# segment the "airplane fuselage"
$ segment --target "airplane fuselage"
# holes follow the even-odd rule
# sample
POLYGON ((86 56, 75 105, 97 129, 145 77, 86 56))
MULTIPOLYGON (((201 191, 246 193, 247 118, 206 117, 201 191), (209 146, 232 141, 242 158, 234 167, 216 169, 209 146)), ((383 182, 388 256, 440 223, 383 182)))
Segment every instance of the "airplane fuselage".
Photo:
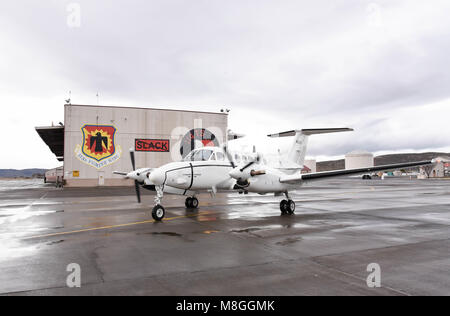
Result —
POLYGON ((214 188, 219 190, 224 189, 232 189, 235 181, 229 176, 229 172, 233 169, 229 162, 225 161, 197 161, 185 162, 183 161, 170 163, 159 168, 152 172, 151 177, 151 182, 161 183, 165 186, 168 186, 179 189, 196 191, 199 190, 206 190, 214 188))
MULTIPOLYGON (((264 169, 267 173, 253 177, 248 176, 245 184, 241 184, 228 174, 234 169, 228 161, 197 161, 187 162, 183 161, 170 163, 151 172, 151 181, 155 183, 161 183, 165 187, 164 191, 168 191, 169 187, 178 189, 191 191, 220 190, 227 190, 236 189, 236 184, 243 190, 250 192, 261 193, 266 193, 283 192, 292 189, 292 185, 280 183, 279 180, 283 173, 276 169, 270 168, 259 165, 254 167, 258 169, 264 169)), ((294 186, 299 188, 299 185, 294 186)))

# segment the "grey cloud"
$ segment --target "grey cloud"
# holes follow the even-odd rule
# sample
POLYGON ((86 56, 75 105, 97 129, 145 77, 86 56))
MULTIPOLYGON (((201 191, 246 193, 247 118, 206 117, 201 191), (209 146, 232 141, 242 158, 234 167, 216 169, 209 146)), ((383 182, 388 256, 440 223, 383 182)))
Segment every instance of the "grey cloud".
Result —
MULTIPOLYGON (((437 1, 431 6, 419 1, 377 1, 383 21, 379 28, 368 25, 368 6, 372 1, 247 1, 81 1, 81 28, 69 28, 66 24, 68 1, 31 1, 3 2, 0 6, 0 26, 5 37, 4 55, 0 61, 0 86, 6 99, 16 101, 24 111, 30 110, 28 101, 19 102, 24 93, 41 100, 67 95, 68 90, 72 90, 74 103, 91 103, 97 90, 110 104, 151 106, 189 107, 193 109, 212 110, 225 106, 232 108, 234 130, 269 128, 267 124, 257 127, 258 115, 264 123, 268 117, 273 122, 270 128, 280 130, 316 125, 352 125, 359 130, 351 136, 331 137, 332 142, 319 138, 311 142, 311 153, 317 155, 335 155, 359 147, 371 150, 392 150, 408 147, 414 149, 448 146, 440 134, 447 130, 430 119, 431 113, 421 117, 429 128, 408 140, 406 129, 411 135, 417 133, 413 123, 398 130, 391 126, 398 123, 391 111, 416 107, 450 98, 449 52, 450 48, 450 23, 444 15, 450 7, 448 1, 437 1), (251 122, 248 115, 239 117, 240 110, 253 114, 251 122)), ((42 102, 38 108, 52 112, 63 103, 42 102)), ((36 121, 49 120, 48 116, 36 112, 36 121)))

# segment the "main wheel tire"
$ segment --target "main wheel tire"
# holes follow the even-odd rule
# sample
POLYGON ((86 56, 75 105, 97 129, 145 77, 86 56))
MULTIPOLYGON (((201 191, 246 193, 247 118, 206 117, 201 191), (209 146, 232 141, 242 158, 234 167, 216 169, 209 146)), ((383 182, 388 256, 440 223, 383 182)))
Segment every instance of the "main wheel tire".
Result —
POLYGON ((152 212, 152 216, 155 221, 160 221, 164 218, 165 214, 165 209, 161 205, 157 205, 153 208, 152 212))
POLYGON ((192 199, 193 198, 190 197, 186 198, 185 203, 186 208, 191 208, 192 206, 192 199))
POLYGON ((192 208, 198 208, 199 202, 197 198, 193 197, 191 200, 191 204, 190 204, 192 208))
POLYGON ((288 200, 287 203, 287 210, 288 214, 292 215, 293 213, 294 215, 295 209, 295 202, 292 200, 288 200))
POLYGON ((288 201, 286 200, 282 200, 280 203, 280 210, 283 215, 288 213, 288 201))

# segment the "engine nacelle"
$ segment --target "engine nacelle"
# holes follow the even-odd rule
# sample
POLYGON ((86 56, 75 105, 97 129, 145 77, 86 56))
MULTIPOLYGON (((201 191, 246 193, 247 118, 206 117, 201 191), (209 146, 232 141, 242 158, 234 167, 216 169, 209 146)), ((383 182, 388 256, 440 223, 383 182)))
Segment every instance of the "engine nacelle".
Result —
POLYGON ((243 170, 238 167, 236 167, 229 172, 230 177, 242 182, 249 179, 249 178, 261 175, 264 175, 266 172, 263 170, 255 170, 248 168, 243 170))

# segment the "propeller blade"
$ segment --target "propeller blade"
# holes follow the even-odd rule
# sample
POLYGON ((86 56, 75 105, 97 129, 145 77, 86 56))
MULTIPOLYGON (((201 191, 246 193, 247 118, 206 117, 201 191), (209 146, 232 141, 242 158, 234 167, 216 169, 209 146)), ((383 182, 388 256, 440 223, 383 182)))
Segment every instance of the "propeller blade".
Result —
POLYGON ((236 167, 234 163, 233 159, 231 155, 228 151, 226 144, 224 147, 223 145, 223 149, 228 159, 231 164, 232 168, 235 168, 236 167))
POLYGON ((133 171, 135 171, 136 170, 135 165, 135 154, 133 150, 130 150, 130 155, 133 171))
POLYGON ((242 172, 249 167, 255 163, 255 160, 251 161, 245 165, 245 166, 240 169, 241 173, 242 172))
POLYGON ((239 170, 242 172, 249 167, 255 163, 260 161, 260 156, 261 155, 257 154, 256 158, 253 160, 249 162, 243 167, 239 170))
POLYGON ((141 203, 140 186, 139 183, 136 179, 135 181, 135 189, 138 202, 139 203, 141 203))
POLYGON ((127 176, 128 173, 125 172, 113 171, 113 174, 125 176, 127 176))

